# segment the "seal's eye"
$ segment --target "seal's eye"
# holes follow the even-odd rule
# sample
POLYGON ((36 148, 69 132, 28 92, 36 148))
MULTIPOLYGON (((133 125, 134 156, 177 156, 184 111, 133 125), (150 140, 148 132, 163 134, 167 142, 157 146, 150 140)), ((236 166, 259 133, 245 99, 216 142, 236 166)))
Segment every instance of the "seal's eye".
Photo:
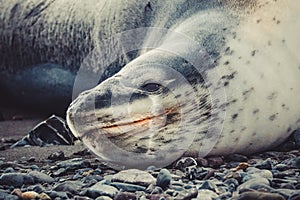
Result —
POLYGON ((142 86, 141 87, 142 90, 148 92, 152 93, 155 92, 159 91, 161 89, 161 85, 156 83, 149 83, 145 84, 142 86))

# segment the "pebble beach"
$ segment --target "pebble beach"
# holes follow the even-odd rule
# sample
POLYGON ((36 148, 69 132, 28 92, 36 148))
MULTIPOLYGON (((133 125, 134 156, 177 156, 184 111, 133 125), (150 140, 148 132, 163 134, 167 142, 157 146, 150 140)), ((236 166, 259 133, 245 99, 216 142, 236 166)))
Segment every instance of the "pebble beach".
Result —
POLYGON ((285 145, 294 146, 286 151, 270 151, 248 156, 236 154, 225 157, 196 158, 184 157, 176 161, 171 165, 164 168, 158 168, 150 165, 146 170, 132 169, 116 170, 109 164, 103 162, 93 154, 88 151, 81 142, 77 142, 73 145, 56 145, 44 147, 32 146, 9 148, 16 141, 26 135, 39 120, 33 120, 1 121, 0 184, 0 199, 51 199, 55 200, 66 199, 89 200, 89 199, 106 200, 115 199, 119 200, 126 199, 149 199, 153 200, 176 199, 222 200, 231 199, 244 200, 248 199, 275 200, 295 200, 300 199, 300 153, 296 137, 295 141, 289 141, 285 145))

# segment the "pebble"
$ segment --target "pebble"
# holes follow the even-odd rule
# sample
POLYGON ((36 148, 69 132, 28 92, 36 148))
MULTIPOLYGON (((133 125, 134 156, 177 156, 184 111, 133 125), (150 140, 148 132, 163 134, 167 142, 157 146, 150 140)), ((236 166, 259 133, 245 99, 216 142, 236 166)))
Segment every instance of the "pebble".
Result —
POLYGON ((0 190, 0 199, 7 200, 5 199, 10 200, 18 200, 19 198, 19 197, 15 195, 9 194, 10 193, 4 190, 0 190))
POLYGON ((117 195, 118 191, 118 189, 112 186, 106 185, 100 182, 101 183, 97 183, 89 188, 84 192, 87 196, 92 198, 96 198, 103 195, 106 196, 113 197, 117 195))
POLYGON ((250 199, 257 200, 285 200, 285 198, 281 195, 273 193, 263 192, 245 192, 243 193, 239 196, 237 200, 252 200, 250 199))
POLYGON ((156 185, 160 187, 164 190, 166 190, 169 186, 171 184, 172 176, 171 178, 171 173, 166 169, 161 169, 157 177, 156 181, 156 185))
POLYGON ((198 200, 214 200, 218 199, 219 196, 214 192, 210 190, 204 189, 202 190, 198 190, 198 194, 196 198, 198 200))
POLYGON ((110 185, 120 190, 128 192, 143 191, 147 188, 146 187, 132 184, 124 183, 117 182, 113 182, 108 185, 110 185))
POLYGON ((81 189, 84 185, 82 182, 78 181, 64 181, 66 182, 56 184, 55 186, 54 184, 53 190, 56 191, 65 191, 69 192, 73 194, 78 194, 81 189))
POLYGON ((32 177, 35 183, 53 183, 55 181, 54 178, 53 178, 50 176, 41 172, 37 171, 32 171, 27 174, 32 177))
POLYGON ((0 184, 3 185, 18 187, 20 187, 24 184, 32 184, 34 183, 34 179, 30 176, 26 174, 22 173, 4 173, 6 174, 2 174, 0 178, 0 184))
POLYGON ((65 159, 65 156, 63 151, 59 151, 55 152, 49 155, 48 158, 49 159, 54 161, 63 160, 65 159))
POLYGON ((65 168, 67 170, 75 170, 85 168, 90 166, 90 162, 81 158, 73 158, 75 159, 71 159, 63 161, 62 161, 56 164, 56 167, 59 168, 65 168))
POLYGON ((141 185, 146 187, 150 185, 150 184, 154 184, 156 183, 156 179, 150 174, 148 172, 136 169, 130 169, 119 172, 111 177, 112 181, 116 181, 141 185))

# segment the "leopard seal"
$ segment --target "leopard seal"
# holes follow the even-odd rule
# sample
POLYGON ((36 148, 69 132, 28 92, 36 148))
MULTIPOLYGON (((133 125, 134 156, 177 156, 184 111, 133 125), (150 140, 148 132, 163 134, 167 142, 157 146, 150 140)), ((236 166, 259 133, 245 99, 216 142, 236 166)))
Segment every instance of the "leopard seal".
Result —
MULTIPOLYGON (((73 74, 80 72, 80 65, 86 61, 87 75, 80 83, 88 86, 81 89, 89 89, 80 94, 71 104, 67 112, 67 120, 72 132, 99 156, 105 160, 130 167, 145 167, 152 164, 160 166, 165 165, 182 155, 227 155, 233 153, 249 154, 274 147, 286 139, 300 124, 298 103, 300 99, 300 88, 298 82, 300 71, 299 51, 300 43, 298 36, 300 32, 299 16, 300 3, 296 1, 270 0, 243 1, 233 0, 170 1, 161 1, 129 1, 123 4, 112 1, 85 3, 66 1, 32 1, 34 6, 24 6, 24 3, 12 1, 6 12, 25 10, 22 14, 24 20, 20 20, 18 15, 1 15, 10 16, 9 20, 4 20, 5 29, 13 32, 5 32, 7 47, 33 47, 33 52, 25 52, 21 60, 15 61, 26 69, 39 63, 57 63, 73 74), (123 43, 122 33, 138 29, 129 36, 135 35, 141 43, 139 49, 130 48, 130 52, 125 51, 127 43, 123 43), (111 47, 121 49, 121 57, 111 64, 104 59, 112 55, 111 47), (93 74, 98 75, 101 67, 106 69, 101 83, 88 83, 93 74), (93 49, 100 52, 101 59, 88 58, 93 49), (119 39, 100 48, 110 37, 119 34, 119 39), (12 28, 14 22, 18 22, 19 29, 12 28), (121 68, 112 72, 116 66, 121 68), (23 35, 22 28, 28 33, 23 35), (26 41, 11 38, 21 38, 26 41)), ((13 72, 19 64, 12 63, 10 58, 7 62, 13 72)), ((16 56, 14 48, 6 58, 16 56)), ((133 36, 128 38, 133 43, 137 42, 133 36)))

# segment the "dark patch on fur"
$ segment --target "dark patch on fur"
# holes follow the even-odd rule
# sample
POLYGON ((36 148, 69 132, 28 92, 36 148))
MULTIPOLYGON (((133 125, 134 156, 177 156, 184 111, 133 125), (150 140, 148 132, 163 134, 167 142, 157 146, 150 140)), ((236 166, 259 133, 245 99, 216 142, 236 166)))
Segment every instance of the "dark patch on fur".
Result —
POLYGON ((253 114, 255 114, 259 112, 259 109, 255 109, 254 111, 253 109, 253 114))
POLYGON ((269 119, 270 121, 274 121, 276 119, 276 115, 278 114, 274 114, 270 116, 269 119))
POLYGON ((238 117, 238 113, 236 113, 232 115, 232 120, 234 120, 238 117))
POLYGON ((220 78, 223 79, 230 80, 234 78, 237 73, 238 72, 234 72, 229 75, 225 75, 220 78))
POLYGON ((276 98, 277 96, 277 92, 272 92, 267 98, 268 100, 272 100, 276 98))
POLYGON ((258 50, 254 50, 251 52, 251 56, 255 56, 257 51, 258 50))

